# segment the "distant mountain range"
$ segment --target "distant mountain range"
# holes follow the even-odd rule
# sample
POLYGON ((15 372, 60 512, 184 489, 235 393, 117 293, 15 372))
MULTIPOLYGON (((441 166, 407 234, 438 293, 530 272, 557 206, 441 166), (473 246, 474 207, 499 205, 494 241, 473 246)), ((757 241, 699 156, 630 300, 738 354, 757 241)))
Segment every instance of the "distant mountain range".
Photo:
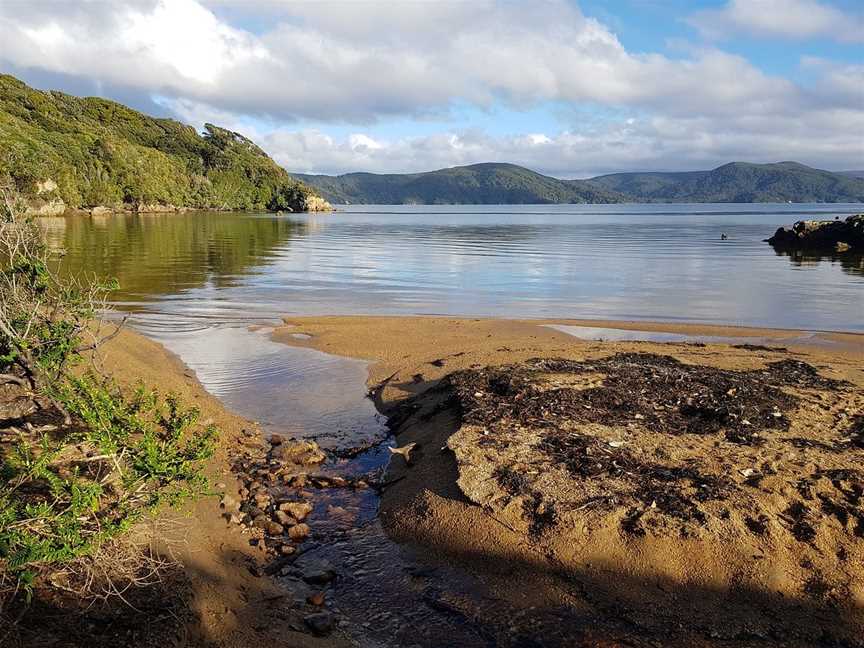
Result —
POLYGON ((412 174, 387 174, 353 173, 338 176, 293 174, 332 202, 343 204, 506 204, 665 202, 742 202, 825 202, 829 203, 864 202, 864 179, 857 177, 854 171, 837 173, 816 169, 794 162, 763 164, 733 162, 709 171, 621 173, 600 176, 586 180, 560 180, 513 164, 487 163, 412 174))
POLYGON ((517 165, 501 163, 485 163, 414 174, 389 174, 353 173, 337 176, 292 174, 316 190, 330 202, 372 204, 519 204, 550 203, 618 203, 626 199, 622 195, 585 181, 576 180, 566 181, 543 175, 517 165))

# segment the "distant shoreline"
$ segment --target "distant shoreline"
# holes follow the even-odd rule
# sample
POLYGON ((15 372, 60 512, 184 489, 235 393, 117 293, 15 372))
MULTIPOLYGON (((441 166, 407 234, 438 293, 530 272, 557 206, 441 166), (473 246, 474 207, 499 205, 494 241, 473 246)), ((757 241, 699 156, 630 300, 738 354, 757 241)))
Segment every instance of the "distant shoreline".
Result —
POLYGON ((559 179, 510 163, 485 163, 454 167, 419 173, 392 174, 350 173, 334 176, 296 173, 292 175, 314 189, 330 202, 336 204, 607 204, 634 203, 849 203, 864 202, 864 180, 853 175, 816 169, 796 162, 765 164, 732 162, 711 170, 679 172, 634 172, 610 174, 587 179, 559 179))

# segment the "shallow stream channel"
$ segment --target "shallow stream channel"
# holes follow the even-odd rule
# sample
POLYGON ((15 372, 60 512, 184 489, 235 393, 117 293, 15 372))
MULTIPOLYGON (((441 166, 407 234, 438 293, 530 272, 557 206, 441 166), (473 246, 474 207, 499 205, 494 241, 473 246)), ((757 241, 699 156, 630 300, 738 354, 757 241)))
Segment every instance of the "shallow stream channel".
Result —
MULTIPOLYGON (((336 575, 326 589, 326 609, 333 614, 335 632, 345 635, 361 646, 497 646, 489 625, 506 624, 511 610, 491 596, 482 582, 457 566, 429 558, 421 549, 395 543, 386 534, 378 519, 379 492, 375 489, 326 488, 312 490, 314 509, 307 520, 313 537, 303 544, 303 555, 273 577, 300 600, 317 588, 304 583, 303 574, 333 571, 336 575), (440 594, 472 600, 471 608, 484 611, 482 624, 447 606, 440 594)), ((258 424, 261 434, 315 440, 331 457, 314 472, 349 478, 381 476, 392 455, 387 447, 395 444, 383 417, 367 396, 367 363, 271 341, 269 325, 234 322, 209 323, 194 319, 179 323, 177 318, 143 314, 133 318, 133 326, 175 353, 195 374, 203 386, 234 412, 258 424)))

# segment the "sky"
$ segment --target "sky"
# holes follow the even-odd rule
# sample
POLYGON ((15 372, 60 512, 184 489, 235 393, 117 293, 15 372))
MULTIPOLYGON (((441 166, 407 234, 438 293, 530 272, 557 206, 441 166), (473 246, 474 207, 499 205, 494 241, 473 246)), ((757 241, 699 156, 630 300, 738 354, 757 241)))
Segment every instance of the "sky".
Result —
POLYGON ((359 171, 388 173, 413 172, 480 162, 513 162, 556 177, 579 178, 619 171, 709 169, 731 161, 771 162, 791 160, 830 170, 864 169, 864 2, 835 0, 325 0, 0 0, 0 69, 38 88, 111 98, 154 115, 172 117, 198 127, 209 121, 250 136, 289 171, 332 174, 359 171))

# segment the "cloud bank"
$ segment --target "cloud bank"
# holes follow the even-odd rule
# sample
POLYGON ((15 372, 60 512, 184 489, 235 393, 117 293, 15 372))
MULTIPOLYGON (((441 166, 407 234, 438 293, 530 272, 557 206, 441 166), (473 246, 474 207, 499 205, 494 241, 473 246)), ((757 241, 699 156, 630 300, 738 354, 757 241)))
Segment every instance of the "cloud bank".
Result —
MULTIPOLYGON (((807 60, 814 80, 806 86, 762 71, 745 58, 708 45, 692 47, 681 57, 628 51, 609 28, 564 0, 446 0, 285 2, 168 0, 121 2, 11 2, 0 3, 0 65, 58 75, 86 86, 93 78, 105 86, 153 98, 182 118, 254 125, 275 157, 294 170, 411 170, 489 159, 506 159, 564 175, 616 168, 679 168, 733 158, 756 159, 796 158, 833 167, 862 165, 862 149, 854 134, 864 134, 864 91, 858 84, 861 68, 807 60), (567 123, 556 133, 539 133, 530 123, 512 136, 486 136, 482 117, 470 132, 446 128, 456 107, 468 106, 493 120, 496 108, 527 109, 552 103, 611 111, 603 125, 567 123), (364 132, 395 119, 441 122, 441 133, 421 137, 379 138, 364 132), (336 138, 326 133, 326 124, 351 125, 355 134, 336 138)), ((805 35, 836 29, 837 11, 811 0, 747 0, 692 18, 705 33, 726 33, 731 29, 774 29, 774 33, 805 35), (785 5, 785 27, 760 19, 771 6, 785 5), (823 18, 805 25, 793 10, 823 18)))

